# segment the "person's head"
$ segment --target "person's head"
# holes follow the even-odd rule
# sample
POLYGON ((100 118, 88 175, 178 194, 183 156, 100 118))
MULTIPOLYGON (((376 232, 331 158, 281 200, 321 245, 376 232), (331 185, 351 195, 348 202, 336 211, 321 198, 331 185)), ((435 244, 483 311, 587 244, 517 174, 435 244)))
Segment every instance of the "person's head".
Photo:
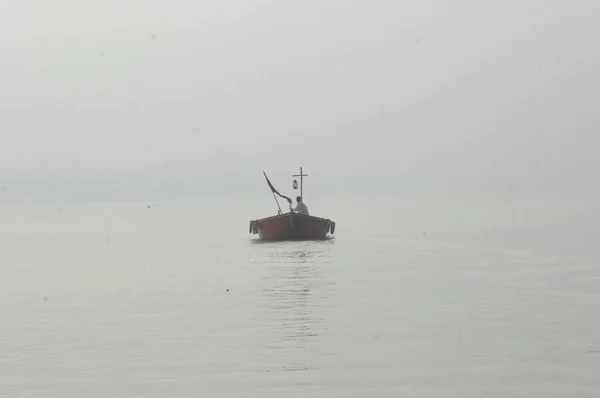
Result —
POLYGON ((296 199, 299 204, 302 200, 301 196, 297 196, 296 199))

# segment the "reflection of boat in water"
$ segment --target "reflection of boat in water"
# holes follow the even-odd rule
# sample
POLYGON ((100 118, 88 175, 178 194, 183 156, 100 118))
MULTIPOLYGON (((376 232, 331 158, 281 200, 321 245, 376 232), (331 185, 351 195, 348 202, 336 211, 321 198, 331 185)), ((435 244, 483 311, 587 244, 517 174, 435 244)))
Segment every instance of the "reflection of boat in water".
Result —
MULTIPOLYGON (((333 234, 335 231, 335 223, 329 219, 321 218, 303 214, 296 213, 292 211, 288 213, 282 213, 275 194, 279 195, 287 200, 291 207, 291 199, 279 193, 272 185, 265 173, 265 177, 272 191, 278 206, 279 210, 277 215, 250 221, 249 232, 253 234, 258 234, 260 239, 277 241, 286 240, 322 240, 326 238, 328 233, 333 234)), ((303 199, 303 177, 302 168, 300 168, 300 174, 293 177, 300 176, 300 184, 301 196, 303 199)), ((298 185, 295 179, 293 187, 297 189, 298 185)))
POLYGON ((265 334, 268 338, 266 345, 268 352, 260 358, 266 366, 268 372, 279 371, 291 372, 304 371, 314 368, 315 356, 331 354, 322 336, 327 330, 333 309, 330 302, 335 282, 327 268, 318 266, 330 257, 333 245, 325 242, 316 244, 305 242, 296 242, 280 245, 272 246, 272 250, 264 251, 267 255, 266 262, 270 266, 264 268, 268 272, 263 276, 259 290, 262 297, 262 320, 268 322, 270 333, 265 334))

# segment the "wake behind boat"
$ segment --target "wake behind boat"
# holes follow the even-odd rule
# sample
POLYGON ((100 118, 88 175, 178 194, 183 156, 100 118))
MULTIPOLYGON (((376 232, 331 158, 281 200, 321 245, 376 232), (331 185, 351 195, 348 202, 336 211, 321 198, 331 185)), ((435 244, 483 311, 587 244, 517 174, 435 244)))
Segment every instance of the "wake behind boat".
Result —
MULTIPOLYGON (((288 197, 279 193, 274 187, 264 172, 263 172, 277 204, 279 210, 277 215, 250 221, 249 232, 253 234, 258 234, 259 238, 263 240, 275 241, 292 240, 321 240, 326 239, 328 233, 334 234, 335 230, 335 224, 332 220, 313 216, 301 212, 297 212, 291 209, 292 200, 288 197), (281 197, 287 200, 290 206, 290 212, 286 213, 282 213, 276 194, 281 197)), ((297 209, 307 209, 303 202, 303 177, 308 176, 303 174, 301 167, 300 174, 292 177, 300 177, 300 193, 297 209)), ((294 180, 293 188, 297 190, 298 186, 297 180, 294 180)))

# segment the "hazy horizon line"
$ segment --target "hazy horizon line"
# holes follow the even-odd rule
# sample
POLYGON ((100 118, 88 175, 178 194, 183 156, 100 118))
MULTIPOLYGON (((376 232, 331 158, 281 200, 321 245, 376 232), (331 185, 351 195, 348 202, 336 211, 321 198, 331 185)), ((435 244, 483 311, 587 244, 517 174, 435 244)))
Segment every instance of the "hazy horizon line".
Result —
MULTIPOLYGON (((190 175, 186 176, 133 173, 109 173, 90 176, 56 176, 9 179, 0 179, 0 201, 85 200, 127 200, 137 198, 143 200, 162 200, 228 198, 241 198, 248 199, 272 196, 262 172, 253 178, 249 173, 239 173, 239 177, 216 175, 190 175)), ((316 199, 339 196, 348 197, 368 197, 373 196, 384 197, 407 196, 438 196, 443 197, 517 195, 587 196, 594 197, 599 193, 592 184, 583 185, 573 179, 557 180, 509 181, 498 179, 453 178, 441 175, 436 178, 414 178, 410 180, 397 179, 393 180, 383 176, 371 176, 367 178, 356 178, 349 176, 338 176, 334 178, 320 177, 305 181, 305 196, 316 199)), ((299 190, 293 190, 291 177, 286 181, 278 174, 268 175, 276 189, 286 196, 294 197, 299 194, 299 190)))

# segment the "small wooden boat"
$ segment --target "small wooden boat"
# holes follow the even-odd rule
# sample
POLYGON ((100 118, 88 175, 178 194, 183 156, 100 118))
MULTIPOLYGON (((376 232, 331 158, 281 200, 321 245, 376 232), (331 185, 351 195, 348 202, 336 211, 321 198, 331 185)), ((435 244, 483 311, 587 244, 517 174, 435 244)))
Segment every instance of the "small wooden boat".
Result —
POLYGON ((334 234, 335 228, 335 223, 331 220, 291 212, 257 220, 250 221, 250 232, 259 236, 262 240, 322 240, 326 239, 328 233, 334 234))
MULTIPOLYGON (((287 213, 282 213, 277 199, 276 194, 287 200, 291 207, 292 202, 290 198, 279 193, 272 185, 265 173, 266 180, 271 189, 279 210, 277 215, 255 220, 251 220, 249 224, 249 232, 253 234, 258 234, 259 238, 263 240, 275 241, 290 240, 322 240, 326 239, 328 234, 334 234, 335 230, 335 224, 332 220, 298 213, 291 210, 287 213)), ((300 168, 300 174, 292 177, 300 177, 300 183, 301 197, 303 197, 303 177, 302 168, 300 168)), ((295 179, 293 187, 297 189, 298 185, 295 179)))

